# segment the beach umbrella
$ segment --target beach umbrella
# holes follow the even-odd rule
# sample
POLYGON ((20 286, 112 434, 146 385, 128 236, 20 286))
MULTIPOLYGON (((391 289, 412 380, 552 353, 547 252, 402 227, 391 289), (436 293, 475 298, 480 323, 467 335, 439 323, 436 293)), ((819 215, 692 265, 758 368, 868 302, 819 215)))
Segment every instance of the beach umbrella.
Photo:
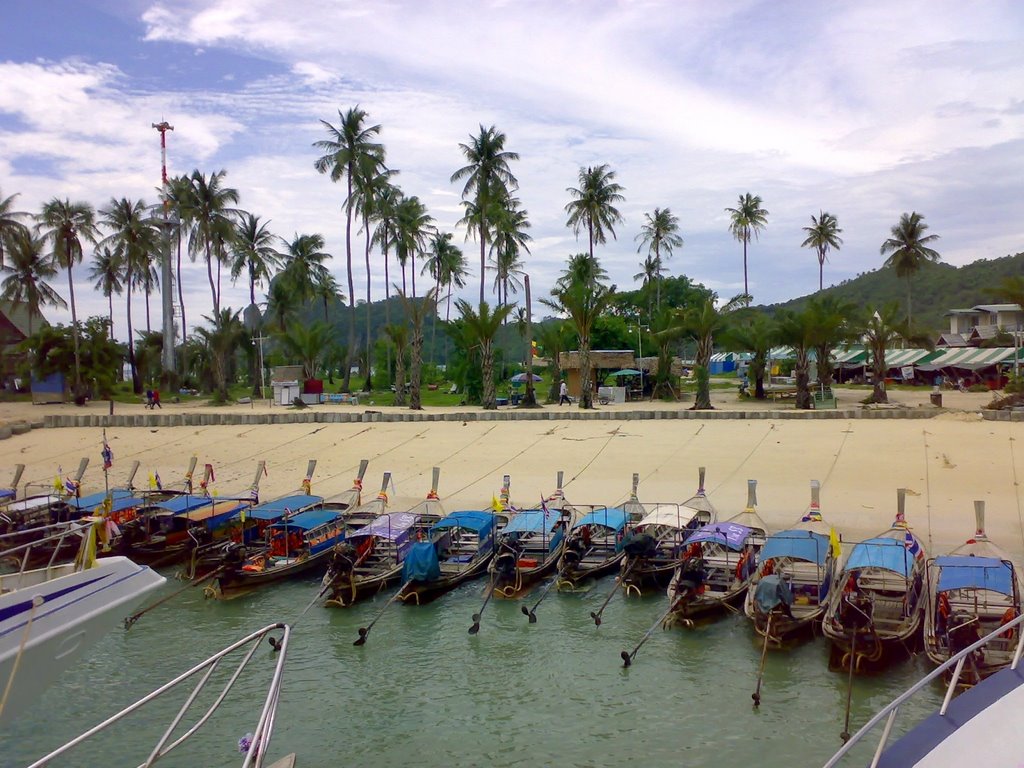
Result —
POLYGON ((637 376, 641 374, 640 370, 630 369, 625 369, 609 374, 614 377, 637 376))
MULTIPOLYGON (((514 383, 523 383, 527 381, 527 373, 520 373, 513 376, 510 380, 514 383)), ((532 381, 537 382, 542 381, 542 377, 536 374, 532 374, 532 381)))

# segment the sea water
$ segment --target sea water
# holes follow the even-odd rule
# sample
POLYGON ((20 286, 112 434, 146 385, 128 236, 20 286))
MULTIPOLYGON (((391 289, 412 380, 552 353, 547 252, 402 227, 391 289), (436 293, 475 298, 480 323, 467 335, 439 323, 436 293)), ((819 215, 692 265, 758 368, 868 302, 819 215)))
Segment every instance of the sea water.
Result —
MULTIPOLYGON (((759 709, 752 705, 763 644, 744 617, 730 613, 691 629, 655 630, 627 670, 619 653, 633 649, 666 608, 664 596, 612 598, 598 628, 591 618, 615 583, 607 577, 586 593, 548 594, 530 625, 520 606, 536 601, 538 590, 524 601, 492 600, 484 610, 478 635, 466 632, 481 605, 485 583, 478 580, 422 607, 391 605, 360 648, 352 643, 381 609, 391 590, 349 609, 311 608, 295 626, 287 656, 284 687, 269 757, 295 752, 299 768, 336 766, 442 768, 477 766, 726 766, 766 768, 821 765, 841 745, 848 675, 829 672, 827 641, 818 637, 767 654, 759 709)), ((276 584, 227 603, 204 599, 201 586, 144 615, 130 630, 116 629, 0 735, 0 766, 24 766, 231 643, 269 623, 294 621, 320 588, 318 581, 308 579, 276 584)), ((238 741, 255 726, 276 657, 268 644, 256 653, 253 680, 245 676, 211 721, 160 766, 241 766, 238 741)), ((61 766, 135 766, 142 763, 189 691, 184 689, 167 701, 159 701, 54 763, 61 766)), ((931 669, 922 654, 875 676, 854 679, 850 731, 931 669)), ((902 711, 896 725, 899 733, 931 712, 941 701, 943 689, 933 686, 902 711)), ((849 764, 866 764, 873 744, 865 747, 849 764)), ((173 579, 152 600, 180 587, 173 579)))

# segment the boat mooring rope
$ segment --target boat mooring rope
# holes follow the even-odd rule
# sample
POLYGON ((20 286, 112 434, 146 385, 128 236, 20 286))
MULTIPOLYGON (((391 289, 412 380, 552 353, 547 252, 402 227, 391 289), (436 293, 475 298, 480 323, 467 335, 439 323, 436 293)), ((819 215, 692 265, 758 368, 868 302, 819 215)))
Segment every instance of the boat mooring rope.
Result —
POLYGON ((930 484, 929 455, 928 454, 929 446, 927 438, 928 434, 927 430, 922 430, 922 435, 924 444, 925 462, 925 477, 926 483, 925 488, 926 490, 925 497, 928 531, 928 538, 929 552, 933 550, 931 505, 930 484))
POLYGON ((713 494, 722 487, 738 473, 749 460, 765 440, 775 429, 775 423, 769 425, 768 429, 765 433, 752 447, 748 453, 739 464, 708 493, 713 494))
MULTIPOLYGON (((682 449, 688 445, 699 435, 706 425, 705 423, 701 423, 696 431, 680 444, 667 456, 663 462, 653 469, 642 476, 641 482, 650 478, 656 474, 671 461, 675 459, 682 449)), ((616 502, 615 506, 621 506, 631 499, 631 494, 626 494, 621 500, 616 502)))
POLYGON ((1015 492, 1015 497, 1022 541, 1024 544, 1024 516, 1022 514, 1020 488, 1020 484, 1018 480, 1014 447, 1015 438, 1010 434, 1009 439, 1011 466, 1013 477, 1013 481, 1015 492))
POLYGON ((827 472, 826 473, 820 483, 820 487, 824 487, 838 463, 839 458, 844 448, 849 435, 852 433, 852 425, 848 421, 847 428, 843 432, 843 436, 839 448, 835 454, 827 472))
POLYGON ((3 694, 0 698, 0 716, 3 713, 26 646, 30 635, 36 609, 44 604, 45 600, 41 595, 36 595, 31 600, 31 606, 25 627, 3 694))

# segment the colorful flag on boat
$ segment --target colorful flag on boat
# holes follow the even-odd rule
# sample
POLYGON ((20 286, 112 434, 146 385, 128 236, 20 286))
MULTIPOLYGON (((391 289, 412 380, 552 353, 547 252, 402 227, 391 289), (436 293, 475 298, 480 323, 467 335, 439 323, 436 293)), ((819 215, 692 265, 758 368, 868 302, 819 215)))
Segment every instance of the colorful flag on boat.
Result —
POLYGON ((156 479, 152 471, 148 476, 148 481, 149 487, 151 491, 157 489, 157 484, 156 479))
POLYGON ((103 447, 101 451, 101 454, 103 462, 103 470, 106 471, 112 467, 113 463, 113 453, 104 436, 103 443, 103 447))
POLYGON ((829 535, 830 553, 833 558, 834 559, 838 560, 841 555, 841 542, 833 526, 830 530, 829 535))
POLYGON ((503 512, 504 508, 502 504, 496 496, 492 495, 492 503, 491 507, 494 512, 497 513, 503 512))
POLYGON ((79 489, 79 483, 71 477, 66 477, 63 484, 63 489, 67 496, 77 496, 79 489))
POLYGON ((59 467, 58 473, 55 477, 53 487, 54 492, 58 494, 63 493, 64 489, 64 485, 62 480, 60 476, 61 470, 59 467))
MULTIPOLYGON (((258 488, 254 487, 250 490, 250 495, 251 503, 254 505, 258 504, 259 502, 258 488)), ((244 520, 244 509, 242 513, 244 520)))
POLYGON ((908 530, 905 534, 905 538, 904 543, 907 550, 909 552, 913 555, 916 560, 924 557, 924 552, 915 536, 908 530))
POLYGON ((823 518, 820 509, 817 505, 812 504, 805 515, 801 518, 801 522, 822 522, 823 518))

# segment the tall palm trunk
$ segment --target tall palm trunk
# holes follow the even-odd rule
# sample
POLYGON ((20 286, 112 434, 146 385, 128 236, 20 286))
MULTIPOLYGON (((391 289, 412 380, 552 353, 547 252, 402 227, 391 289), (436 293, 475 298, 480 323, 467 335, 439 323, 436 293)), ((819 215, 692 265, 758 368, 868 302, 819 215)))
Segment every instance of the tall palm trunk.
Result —
POLYGON ((208 279, 211 289, 214 313, 214 317, 219 314, 219 304, 218 297, 213 275, 212 266, 212 261, 211 244, 207 240, 205 257, 208 275, 208 279))
POLYGON ((410 254, 409 258, 410 260, 410 271, 411 277, 412 297, 415 299, 417 295, 416 290, 416 275, 415 248, 410 254))
POLYGON ((417 323, 413 325, 413 332, 411 342, 410 402, 410 410, 422 410, 420 393, 422 360, 422 348, 424 340, 421 325, 417 323))
POLYGON ((907 324, 909 327, 912 323, 911 287, 911 279, 909 273, 906 278, 907 298, 907 324))
POLYGON ((75 372, 74 389, 76 398, 80 393, 81 385, 79 338, 79 330, 77 318, 77 312, 72 275, 72 256, 70 243, 67 244, 67 256, 70 305, 72 314, 73 348, 75 367, 75 372))
MULTIPOLYGON (((113 307, 113 303, 112 301, 113 291, 108 294, 108 305, 110 324, 110 340, 114 342, 114 332, 113 328, 114 324, 113 307)), ((29 313, 29 336, 32 336, 31 325, 31 310, 29 313)))
POLYGON ((152 333, 151 325, 150 302, 150 289, 147 287, 145 290, 146 323, 147 333, 152 333))
POLYGON ((703 334, 698 340, 697 349, 695 357, 697 386, 694 409, 711 409, 709 378, 709 365, 713 350, 713 338, 711 334, 703 334))
POLYGON ((395 391, 394 406, 405 407, 405 364, 404 357, 405 347, 396 345, 395 376, 395 391))
POLYGON ((365 391, 372 391, 371 337, 371 278, 370 255, 370 233, 368 217, 364 211, 363 224, 365 235, 365 260, 367 284, 366 289, 366 354, 365 391))
POLYGON ((811 397, 809 389, 809 356, 807 348, 802 348, 797 350, 794 372, 797 388, 795 406, 798 409, 811 409, 811 397))
POLYGON ((356 312, 351 240, 352 216, 352 177, 354 170, 354 166, 351 162, 348 168, 347 181, 346 218, 346 263, 349 303, 349 313, 348 344, 342 388, 346 393, 351 391, 350 385, 352 361, 355 351, 356 336, 355 332, 356 312))
POLYGON ((179 227, 177 242, 177 283, 179 304, 181 312, 181 327, 182 343, 184 344, 187 339, 187 325, 186 320, 185 305, 183 297, 183 287, 181 273, 182 238, 180 229, 179 227))
POLYGON ((818 258, 819 262, 819 291, 823 290, 823 264, 825 256, 824 252, 821 250, 819 250, 818 258))
POLYGON ((128 345, 127 347, 129 364, 131 372, 133 391, 136 394, 141 393, 142 389, 135 356, 133 336, 132 311, 132 298, 133 270, 129 264, 126 274, 127 302, 126 300, 128 345))
POLYGON ((481 345, 481 370, 483 378, 482 387, 482 407, 486 410, 496 410, 497 408, 494 378, 493 351, 492 343, 488 340, 484 340, 481 345))
POLYGON ((581 388, 579 403, 579 408, 584 409, 589 409, 593 408, 592 377, 590 351, 590 338, 589 334, 581 334, 579 339, 580 343, 579 355, 581 388))
POLYGON ((480 278, 479 307, 485 303, 486 259, 485 253, 486 249, 486 221, 481 209, 481 216, 479 232, 480 232, 480 278))
POLYGON ((887 368, 885 361, 884 346, 880 349, 876 347, 872 349, 873 390, 871 397, 871 402, 882 404, 888 403, 887 392, 885 388, 885 375, 887 368))
POLYGON ((743 240, 743 261, 744 283, 744 294, 749 296, 748 281, 747 256, 747 248, 749 237, 749 232, 745 232, 743 240))
MULTIPOLYGON (((656 308, 660 313, 661 287, 661 282, 662 278, 661 273, 660 247, 656 245, 655 248, 655 257, 657 268, 655 276, 656 286, 656 308)), ((651 314, 649 307, 649 315, 651 314)))

